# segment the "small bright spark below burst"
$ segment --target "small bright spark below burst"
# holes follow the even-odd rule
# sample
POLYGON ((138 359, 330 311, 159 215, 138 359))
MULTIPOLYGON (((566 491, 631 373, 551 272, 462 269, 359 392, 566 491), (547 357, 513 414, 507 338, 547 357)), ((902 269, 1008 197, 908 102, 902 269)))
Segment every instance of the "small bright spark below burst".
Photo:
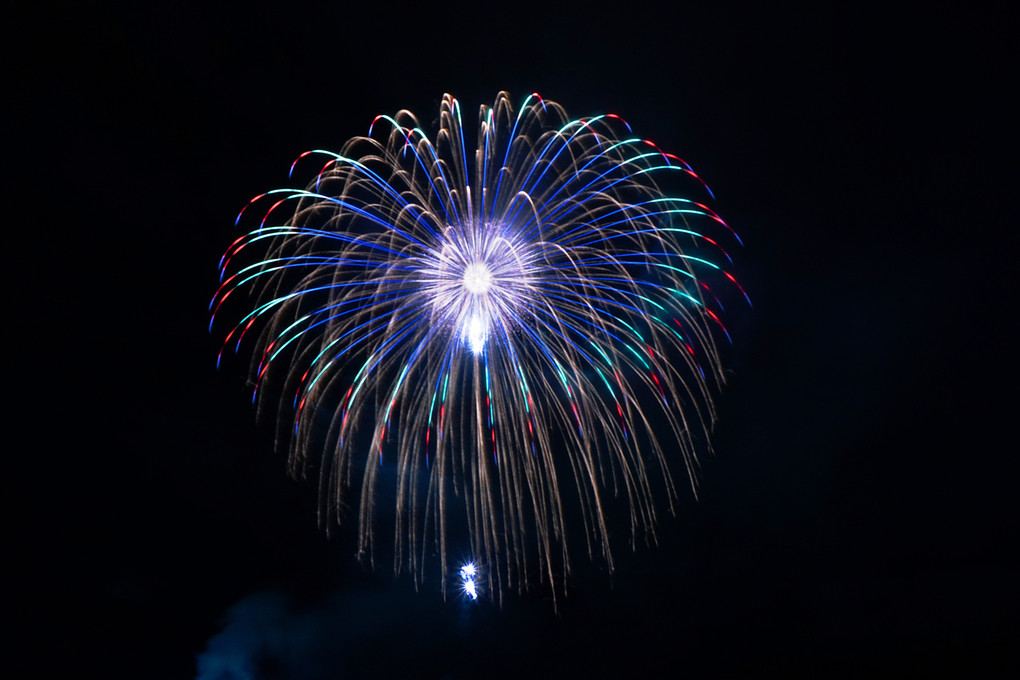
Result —
POLYGON ((468 563, 461 567, 459 574, 461 578, 461 590, 472 600, 477 600, 478 596, 476 581, 477 572, 474 563, 468 563))
MULTIPOLYGON (((322 150, 303 153, 291 167, 316 170, 306 189, 274 189, 251 200, 237 223, 259 211, 251 230, 228 247, 220 266, 222 284, 210 305, 214 322, 219 313, 240 317, 223 346, 250 349, 254 402, 277 415, 279 441, 289 441, 291 473, 319 477, 322 523, 357 512, 360 554, 371 561, 381 481, 394 490, 395 567, 424 578, 427 564, 437 565, 445 588, 449 549, 469 550, 487 565, 488 593, 524 587, 535 574, 555 591, 570 570, 570 546, 578 543, 613 567, 607 511, 614 505, 629 514, 632 540, 652 534, 661 500, 674 512, 677 469, 694 483, 698 450, 706 450, 715 418, 714 395, 724 381, 716 340, 729 336, 720 319, 724 300, 744 291, 725 267, 732 261, 724 248, 740 240, 705 202, 711 193, 686 162, 639 137, 615 113, 571 120, 560 106, 532 94, 516 112, 505 92, 489 107, 480 107, 477 150, 468 150, 458 100, 444 95, 437 134, 430 138, 409 111, 375 118, 367 136, 352 139, 337 153, 322 150)), ((477 597, 476 578, 461 573, 467 594, 477 597)))

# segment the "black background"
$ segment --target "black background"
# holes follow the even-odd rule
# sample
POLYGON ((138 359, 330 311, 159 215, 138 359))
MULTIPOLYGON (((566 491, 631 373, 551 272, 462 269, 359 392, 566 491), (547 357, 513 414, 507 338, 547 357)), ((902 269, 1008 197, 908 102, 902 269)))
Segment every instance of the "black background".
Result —
POLYGON ((1005 675, 1017 652, 1016 538, 1013 344, 1015 220, 1009 218, 1016 67, 1006 6, 911 12, 854 3, 804 10, 695 4, 664 9, 633 2, 613 5, 368 5, 114 8, 34 5, 9 19, 18 36, 8 58, 8 234, 8 375, 8 562, 15 567, 5 608, 17 631, 7 656, 20 678, 60 670, 133 678, 362 677, 726 676, 1005 675), (290 480, 269 428, 256 423, 241 375, 214 370, 217 339, 206 332, 218 257, 234 237, 233 218, 250 197, 286 184, 288 164, 307 148, 337 149, 378 115, 409 107, 430 128, 444 91, 459 97, 468 120, 503 89, 518 103, 533 90, 564 105, 572 116, 620 112, 638 133, 688 160, 716 192, 716 208, 745 239, 735 268, 756 306, 735 314, 715 455, 703 464, 700 500, 682 499, 679 518, 662 520, 659 548, 621 549, 612 578, 598 565, 580 566, 557 615, 541 590, 496 606, 443 600, 433 582, 416 592, 408 578, 354 564, 349 530, 328 541, 315 523, 315 486, 290 480))

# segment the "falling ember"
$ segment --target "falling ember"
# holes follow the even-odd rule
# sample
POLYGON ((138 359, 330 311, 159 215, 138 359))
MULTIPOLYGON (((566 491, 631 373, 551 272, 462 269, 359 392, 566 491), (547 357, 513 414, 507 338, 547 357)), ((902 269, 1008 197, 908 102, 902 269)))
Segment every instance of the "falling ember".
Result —
POLYGON ((476 566, 472 563, 468 563, 461 567, 459 574, 461 581, 461 586, 462 592, 472 600, 477 600, 478 596, 478 589, 476 581, 477 575, 476 566))

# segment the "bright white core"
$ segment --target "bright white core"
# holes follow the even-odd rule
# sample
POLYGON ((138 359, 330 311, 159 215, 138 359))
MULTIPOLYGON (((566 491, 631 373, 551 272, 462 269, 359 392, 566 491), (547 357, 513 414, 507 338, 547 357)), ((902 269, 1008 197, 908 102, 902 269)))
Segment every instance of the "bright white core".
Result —
POLYGON ((471 294, 481 295, 487 293, 490 289, 492 285, 492 274, 488 266, 482 262, 475 262, 468 265, 464 270, 463 285, 471 294))

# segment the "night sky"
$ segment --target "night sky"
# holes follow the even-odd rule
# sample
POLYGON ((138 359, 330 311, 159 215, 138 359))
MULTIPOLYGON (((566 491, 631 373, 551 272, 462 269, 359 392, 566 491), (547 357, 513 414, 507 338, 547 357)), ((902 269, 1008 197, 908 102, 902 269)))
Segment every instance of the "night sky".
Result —
POLYGON ((1017 653, 1016 474, 1014 342, 1016 221, 1006 216, 1006 191, 1016 185, 1005 125, 1015 120, 1016 62, 1006 8, 916 14, 857 4, 805 11, 689 5, 666 10, 631 2, 600 10, 592 6, 448 5, 338 2, 322 7, 208 9, 177 3, 143 9, 33 7, 8 22, 32 44, 8 57, 7 175, 11 177, 7 299, 16 301, 8 319, 7 562, 14 567, 4 608, 15 629, 5 660, 19 678, 59 671, 129 678, 289 678, 716 677, 1005 676, 1017 653), (257 193, 284 186, 292 159, 310 148, 337 149, 380 114, 412 109, 431 132, 444 91, 460 99, 468 128, 501 89, 519 103, 532 91, 562 104, 573 117, 619 112, 637 132, 689 162, 717 195, 713 206, 744 239, 734 268, 755 307, 733 310, 714 454, 702 462, 699 500, 683 494, 676 519, 663 514, 657 547, 616 546, 617 571, 580 559, 557 613, 542 587, 497 606, 443 598, 434 580, 419 588, 384 565, 371 572, 353 560, 353 524, 326 537, 316 524, 316 485, 290 479, 271 427, 256 420, 242 372, 214 368, 220 334, 209 336, 206 306, 217 287, 217 259, 233 239, 235 214, 257 193))

